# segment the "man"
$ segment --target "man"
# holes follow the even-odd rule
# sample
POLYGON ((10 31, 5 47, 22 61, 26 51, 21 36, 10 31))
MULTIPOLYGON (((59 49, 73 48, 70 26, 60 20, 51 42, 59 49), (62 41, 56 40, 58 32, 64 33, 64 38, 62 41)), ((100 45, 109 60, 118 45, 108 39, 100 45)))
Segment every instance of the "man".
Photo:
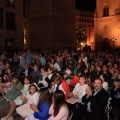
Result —
POLYGON ((89 120, 105 120, 106 118, 105 109, 106 109, 109 97, 109 96, 108 92, 104 89, 103 90, 102 84, 102 80, 100 78, 96 78, 98 79, 95 79, 94 84, 94 88, 93 92, 89 86, 86 91, 86 95, 84 97, 83 95, 82 102, 85 103, 87 106, 87 108, 85 116, 89 117, 86 119, 89 120))
POLYGON ((23 73, 24 73, 26 77, 28 76, 32 77, 32 75, 33 69, 27 64, 24 65, 23 73))
POLYGON ((120 120, 120 80, 118 79, 114 81, 114 84, 111 91, 112 103, 113 107, 117 106, 119 111, 118 120, 120 120))

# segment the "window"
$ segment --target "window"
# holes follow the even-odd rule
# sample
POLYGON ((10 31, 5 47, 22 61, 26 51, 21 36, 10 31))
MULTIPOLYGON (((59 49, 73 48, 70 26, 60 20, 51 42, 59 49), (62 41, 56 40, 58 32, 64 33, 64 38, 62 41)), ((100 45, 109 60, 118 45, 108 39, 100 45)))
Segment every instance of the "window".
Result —
POLYGON ((3 28, 4 26, 4 19, 3 12, 3 8, 0 8, 0 28, 3 28))
POLYGON ((11 7, 15 7, 15 0, 5 0, 5 5, 11 7))
POLYGON ((107 6, 105 6, 103 10, 103 16, 109 16, 109 7, 107 6))
POLYGON ((6 13, 6 28, 9 29, 15 29, 15 13, 7 12, 6 13))

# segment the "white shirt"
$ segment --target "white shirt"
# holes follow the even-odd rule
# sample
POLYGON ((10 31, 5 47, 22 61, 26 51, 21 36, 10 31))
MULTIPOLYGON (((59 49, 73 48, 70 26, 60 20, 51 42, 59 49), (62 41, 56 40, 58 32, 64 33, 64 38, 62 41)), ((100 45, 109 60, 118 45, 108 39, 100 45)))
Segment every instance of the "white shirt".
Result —
POLYGON ((79 99, 75 98, 70 98, 77 102, 82 103, 82 98, 86 93, 86 88, 89 86, 86 84, 82 86, 81 87, 80 83, 77 83, 73 91, 73 94, 79 96, 79 99))

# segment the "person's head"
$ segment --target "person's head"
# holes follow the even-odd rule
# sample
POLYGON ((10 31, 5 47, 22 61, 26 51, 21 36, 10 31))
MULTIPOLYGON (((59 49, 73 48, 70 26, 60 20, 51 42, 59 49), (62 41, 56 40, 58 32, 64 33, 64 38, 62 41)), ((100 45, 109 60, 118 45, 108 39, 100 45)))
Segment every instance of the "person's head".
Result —
POLYGON ((53 78, 54 83, 59 84, 62 82, 63 79, 64 78, 59 75, 55 75, 53 78))
POLYGON ((7 73, 10 74, 12 72, 11 68, 7 68, 7 73))
POLYGON ((104 73, 105 72, 108 70, 108 65, 104 64, 106 65, 103 65, 102 69, 104 73))
POLYGON ((84 74, 83 70, 79 69, 77 71, 77 76, 79 77, 84 74))
POLYGON ((42 102, 46 102, 50 104, 51 104, 51 94, 50 94, 48 89, 46 88, 42 88, 39 90, 40 100, 42 102))
POLYGON ((17 74, 16 74, 12 76, 12 81, 15 85, 16 84, 19 82, 19 78, 17 74))
POLYGON ((114 63, 114 67, 113 65, 114 69, 118 69, 118 67, 119 67, 117 63, 114 63))
POLYGON ((42 75, 47 74, 48 68, 45 66, 43 66, 40 71, 41 71, 41 73, 42 75))
POLYGON ((31 80, 32 79, 28 76, 24 78, 24 84, 26 84, 26 85, 30 84, 31 80))
POLYGON ((53 115, 54 117, 58 114, 61 107, 61 106, 65 104, 65 96, 64 92, 60 90, 56 90, 53 95, 54 107, 54 114, 53 115))
POLYGON ((54 74, 55 69, 51 67, 49 67, 47 71, 48 75, 52 74, 53 72, 54 74))
POLYGON ((9 79, 9 77, 8 73, 5 73, 3 77, 4 80, 9 79))
POLYGON ((38 66, 36 65, 34 65, 34 71, 37 71, 38 70, 38 66))
POLYGON ((100 90, 102 87, 103 82, 100 78, 96 78, 98 79, 95 79, 94 84, 94 89, 96 90, 100 90))
POLYGON ((36 85, 35 84, 31 84, 29 87, 29 94, 33 94, 38 91, 38 89, 36 85))
POLYGON ((83 52, 81 52, 80 57, 83 58, 85 57, 85 53, 83 52))
POLYGON ((81 64, 79 62, 77 65, 78 70, 81 66, 81 64))
POLYGON ((120 72, 119 69, 115 69, 114 72, 114 74, 118 76, 120 72))
POLYGON ((79 79, 79 81, 80 85, 81 85, 85 84, 86 78, 85 80, 85 76, 81 75, 79 79))
POLYGON ((29 67, 28 63, 27 65, 26 63, 24 66, 24 69, 28 69, 29 67))
POLYGON ((92 70, 96 69, 95 68, 94 64, 91 64, 90 69, 92 70))
POLYGON ((5 68, 7 68, 5 69, 10 68, 10 63, 6 62, 8 63, 5 63, 5 68))

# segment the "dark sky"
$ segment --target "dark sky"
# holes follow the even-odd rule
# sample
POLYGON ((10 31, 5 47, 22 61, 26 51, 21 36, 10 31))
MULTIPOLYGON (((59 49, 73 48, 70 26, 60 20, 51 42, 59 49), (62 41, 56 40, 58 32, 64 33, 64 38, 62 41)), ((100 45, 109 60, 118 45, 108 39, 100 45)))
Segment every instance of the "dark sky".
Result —
POLYGON ((96 5, 96 0, 76 0, 76 9, 86 10, 95 11, 96 5))

